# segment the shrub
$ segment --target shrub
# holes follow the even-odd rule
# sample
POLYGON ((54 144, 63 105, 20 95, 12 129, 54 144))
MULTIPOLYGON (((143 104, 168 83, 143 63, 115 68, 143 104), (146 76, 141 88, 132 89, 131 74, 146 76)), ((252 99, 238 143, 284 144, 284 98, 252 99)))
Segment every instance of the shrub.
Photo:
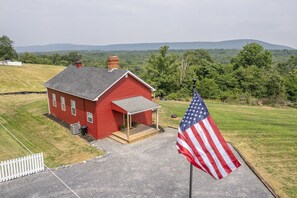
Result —
POLYGON ((120 128, 121 131, 125 131, 127 127, 125 125, 121 125, 120 128))

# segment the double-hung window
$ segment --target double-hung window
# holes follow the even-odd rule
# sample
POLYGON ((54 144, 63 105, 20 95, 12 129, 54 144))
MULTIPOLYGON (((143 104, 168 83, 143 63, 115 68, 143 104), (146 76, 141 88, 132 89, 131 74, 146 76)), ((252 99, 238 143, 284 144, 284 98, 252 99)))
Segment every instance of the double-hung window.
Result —
POLYGON ((56 96, 53 92, 52 94, 52 103, 54 107, 57 107, 56 96))
POLYGON ((66 111, 65 99, 62 95, 60 98, 61 102, 61 109, 64 111, 66 111))
POLYGON ((71 100, 71 113, 72 115, 76 115, 76 104, 74 100, 71 100))
POLYGON ((87 112, 87 120, 89 123, 93 123, 93 114, 91 112, 87 112))

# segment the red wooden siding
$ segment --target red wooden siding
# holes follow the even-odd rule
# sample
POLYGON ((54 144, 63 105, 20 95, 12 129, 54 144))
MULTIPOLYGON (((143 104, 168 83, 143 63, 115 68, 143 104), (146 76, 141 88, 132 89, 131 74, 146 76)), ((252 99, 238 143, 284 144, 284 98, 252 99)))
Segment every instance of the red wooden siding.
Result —
POLYGON ((127 114, 127 111, 118 106, 113 103, 111 103, 111 109, 115 111, 127 114))
POLYGON ((135 122, 139 123, 147 125, 151 125, 152 123, 152 111, 150 111, 152 110, 148 111, 137 114, 132 115, 132 121, 137 121, 135 122))
POLYGON ((98 119, 96 109, 96 102, 91 101, 87 100, 84 99, 85 105, 85 117, 86 121, 85 124, 88 128, 87 131, 88 129, 88 134, 92 135, 94 138, 98 139, 97 136, 98 138, 97 124, 96 120, 98 119), (89 123, 87 120, 87 112, 89 112, 93 114, 93 123, 89 123))
MULTIPOLYGON (((142 84, 130 75, 129 74, 127 78, 123 78, 119 81, 111 88, 101 96, 97 102, 96 108, 98 113, 97 116, 98 116, 97 123, 98 129, 98 133, 99 133, 97 138, 103 138, 108 136, 119 129, 119 128, 123 123, 123 114, 116 111, 111 110, 112 100, 118 100, 126 98, 138 96, 142 96, 150 100, 151 100, 151 90, 142 84)), ((138 114, 132 116, 132 120, 135 119, 135 121, 148 125, 152 125, 152 111, 147 112, 138 114)))
MULTIPOLYGON (((123 78, 101 96, 98 101, 91 101, 50 89, 48 89, 48 94, 50 113, 60 119, 70 124, 79 122, 82 125, 86 125, 88 128, 88 134, 92 135, 94 138, 98 139, 106 137, 112 134, 113 132, 118 131, 120 127, 123 123, 123 113, 113 110, 112 109, 112 101, 132 97, 138 96, 142 96, 150 100, 151 100, 151 90, 145 86, 133 77, 129 75, 123 78), (71 114, 71 105, 70 100, 74 100, 76 104, 76 114, 75 116, 71 114), (61 95, 65 98, 66 111, 61 110, 61 95), (93 123, 87 122, 87 112, 93 113, 93 123), (52 93, 56 94, 56 101, 57 105, 54 108, 52 101, 52 93)), ((132 115, 132 120, 146 125, 152 125, 152 111, 147 111, 138 114, 132 115)))
POLYGON ((97 130, 96 123, 97 125, 96 119, 97 121, 96 108, 96 103, 91 101, 87 100, 67 94, 57 91, 49 89, 48 88, 48 93, 49 103, 50 113, 56 117, 70 124, 79 122, 82 125, 86 125, 88 128, 88 133, 94 137, 96 138, 97 136, 97 130), (76 115, 72 115, 71 112, 71 104, 70 100, 74 100, 76 104, 76 115), (93 114, 93 123, 91 123, 87 122, 87 117, 86 112, 89 112, 93 114), (61 96, 65 98, 65 103, 66 111, 63 111, 61 107, 61 96), (56 107, 53 106, 52 99, 52 93, 56 94, 56 103, 57 103, 56 107))

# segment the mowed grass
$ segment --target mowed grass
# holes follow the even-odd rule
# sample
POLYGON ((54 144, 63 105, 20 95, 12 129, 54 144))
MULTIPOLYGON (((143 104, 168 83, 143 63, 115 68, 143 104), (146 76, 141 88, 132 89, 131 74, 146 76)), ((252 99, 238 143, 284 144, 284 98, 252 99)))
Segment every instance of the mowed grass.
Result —
MULTIPOLYGON (((0 122, 9 130, 27 147, 34 153, 44 152, 45 158, 45 162, 47 166, 54 167, 81 162, 85 160, 99 156, 104 153, 89 145, 86 141, 78 136, 72 135, 69 130, 57 123, 51 120, 44 115, 48 111, 47 106, 47 102, 46 95, 34 95, 0 96, 0 122)), ((0 161, 31 154, 15 140, 11 136, 1 125, 0 128, 0 161)))
MULTIPOLYGON (((229 141, 237 147, 244 156, 255 168, 260 174, 276 191, 282 197, 297 197, 297 110, 290 108, 283 108, 261 107, 238 105, 225 104, 220 102, 212 101, 206 101, 207 106, 213 118, 227 141, 229 141)), ((189 104, 186 102, 164 101, 160 101, 161 107, 161 124, 164 126, 178 126, 189 104), (178 115, 177 119, 170 118, 170 115, 174 113, 178 115)))
POLYGON ((0 66, 0 93, 6 92, 29 91, 47 91, 43 85, 45 82, 54 76, 65 68, 61 66, 43 65, 25 64, 19 67, 11 66, 0 66))

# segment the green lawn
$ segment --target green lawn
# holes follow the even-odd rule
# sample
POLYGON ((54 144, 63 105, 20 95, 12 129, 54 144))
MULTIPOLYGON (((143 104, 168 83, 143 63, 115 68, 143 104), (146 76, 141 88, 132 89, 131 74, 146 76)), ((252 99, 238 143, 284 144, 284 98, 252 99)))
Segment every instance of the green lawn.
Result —
POLYGON ((0 66, 0 93, 3 92, 29 91, 44 91, 46 90, 43 85, 45 82, 54 76, 65 68, 61 66, 41 65, 28 64, 24 64, 24 65, 19 67, 11 66, 0 66))
MULTIPOLYGON (((226 104, 213 101, 206 101, 207 105, 212 116, 221 130, 225 138, 236 146, 245 157, 276 191, 281 197, 297 197, 297 110, 289 108, 284 109, 268 107, 260 107, 226 104)), ((20 95, 18 96, 0 96, 0 122, 18 137, 28 148, 34 152, 43 152, 45 155, 45 161, 48 166, 53 167, 80 162, 87 159, 103 154, 89 145, 86 141, 77 136, 70 135, 69 130, 54 122, 43 115, 47 111, 47 106, 46 95, 20 95)), ((0 92, 27 91, 45 91, 43 84, 49 79, 65 68, 64 67, 41 65, 25 65, 21 67, 0 66, 0 92)), ((160 119, 162 127, 169 126, 177 127, 183 116, 189 103, 184 102, 162 101, 158 101, 161 105, 160 119), (174 113, 178 115, 178 119, 171 119, 170 115, 174 113)), ((4 130, 0 126, 0 161, 29 154, 26 150, 22 147, 4 130)))
MULTIPOLYGON (((48 167, 55 167, 79 162, 104 154, 102 152, 89 145, 85 140, 77 136, 72 135, 69 130, 48 118, 44 114, 48 111, 47 106, 46 94, 42 95, 34 95, 0 96, 0 122, 9 130, 25 145, 34 153, 43 152, 45 156, 45 162, 48 167)), ((0 161, 22 156, 30 154, 0 126, 0 161)))
MULTIPOLYGON (((33 153, 43 152, 45 156, 45 162, 49 167, 53 167, 80 162, 103 154, 103 152, 97 150, 91 146, 84 140, 80 137, 71 135, 70 131, 43 115, 49 111, 45 94, 43 95, 36 95, 0 96, 0 122, 27 146, 33 153)), ((45 91, 43 84, 52 77, 64 69, 65 67, 60 66, 42 65, 25 64, 20 67, 4 66, 0 66, 0 92, 31 91, 45 91)), ((31 154, 18 143, 0 126, 0 161, 31 154)))
MULTIPOLYGON (((232 142, 255 168, 276 191, 281 197, 297 197, 297 110, 290 108, 283 108, 261 107, 238 105, 234 105, 213 101, 206 101, 207 106, 213 118, 222 132, 226 140, 232 142)), ((160 101, 161 107, 161 125, 166 126, 172 126, 177 127, 187 108, 189 103, 184 102, 160 101), (174 113, 178 115, 178 119, 171 119, 170 115, 174 113)))

